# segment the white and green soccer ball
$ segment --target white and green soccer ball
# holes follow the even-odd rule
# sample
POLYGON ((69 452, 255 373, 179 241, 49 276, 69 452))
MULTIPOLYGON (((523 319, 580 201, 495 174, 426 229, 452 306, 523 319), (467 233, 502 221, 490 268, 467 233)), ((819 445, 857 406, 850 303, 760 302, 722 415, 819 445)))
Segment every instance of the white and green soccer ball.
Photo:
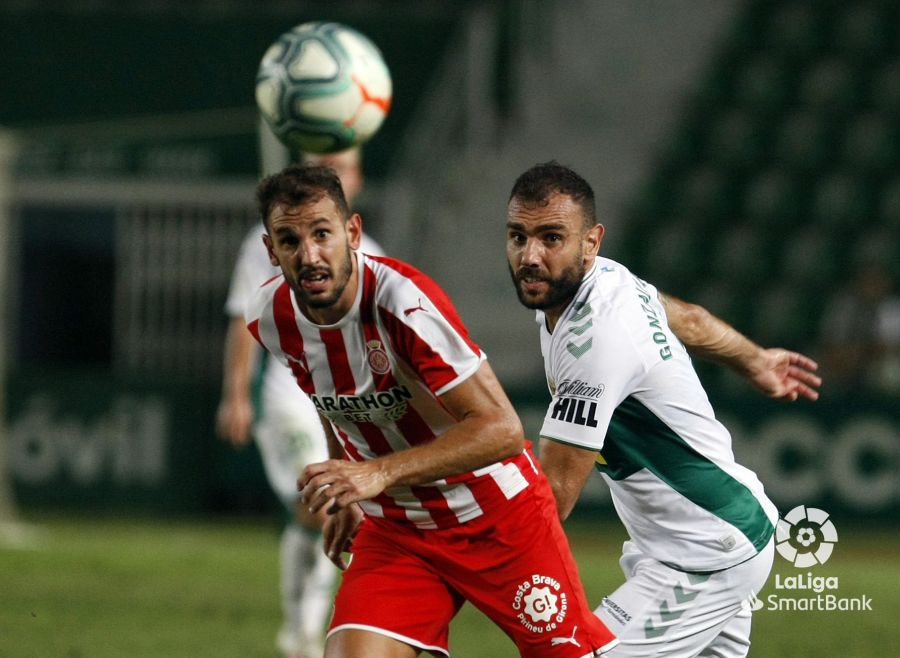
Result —
POLYGON ((269 47, 262 59, 257 73, 255 97, 261 114, 278 139, 287 146, 311 153, 330 153, 344 150, 366 142, 377 132, 389 111, 392 97, 392 82, 390 72, 380 51, 371 40, 359 32, 341 23, 316 21, 302 24, 283 34, 269 47))

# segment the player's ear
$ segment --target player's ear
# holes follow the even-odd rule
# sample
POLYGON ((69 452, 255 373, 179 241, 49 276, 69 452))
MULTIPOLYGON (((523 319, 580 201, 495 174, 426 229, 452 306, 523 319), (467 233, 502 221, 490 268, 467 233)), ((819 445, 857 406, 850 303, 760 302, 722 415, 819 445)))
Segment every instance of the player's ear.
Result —
POLYGON ((362 233, 362 217, 357 213, 352 213, 345 225, 345 230, 347 231, 349 247, 354 250, 358 249, 360 245, 362 233))
POLYGON ((605 227, 598 223, 593 226, 585 232, 583 239, 583 255, 586 257, 597 257, 605 231, 605 227))
POLYGON ((268 253, 271 265, 276 266, 276 267, 280 265, 274 253, 273 246, 273 242, 270 236, 266 232, 261 236, 268 253))

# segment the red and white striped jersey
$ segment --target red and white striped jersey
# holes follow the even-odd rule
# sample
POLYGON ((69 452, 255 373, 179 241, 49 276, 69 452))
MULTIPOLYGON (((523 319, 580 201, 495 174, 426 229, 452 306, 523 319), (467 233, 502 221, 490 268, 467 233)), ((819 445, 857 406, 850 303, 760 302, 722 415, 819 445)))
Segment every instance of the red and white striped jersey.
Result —
MULTIPOLYGON (((299 386, 310 396, 319 412, 330 421, 348 459, 362 461, 431 441, 457 422, 437 398, 475 373, 486 357, 472 340, 448 297, 431 279, 408 264, 389 258, 357 254, 360 281, 354 306, 339 322, 326 326, 314 324, 302 314, 284 277, 279 275, 262 286, 247 308, 247 325, 261 345, 290 368, 299 386)), ((527 451, 521 455, 474 471, 423 485, 394 487, 360 505, 367 514, 410 523, 422 528, 448 528, 470 520, 514 497, 537 476, 538 470, 527 451)))

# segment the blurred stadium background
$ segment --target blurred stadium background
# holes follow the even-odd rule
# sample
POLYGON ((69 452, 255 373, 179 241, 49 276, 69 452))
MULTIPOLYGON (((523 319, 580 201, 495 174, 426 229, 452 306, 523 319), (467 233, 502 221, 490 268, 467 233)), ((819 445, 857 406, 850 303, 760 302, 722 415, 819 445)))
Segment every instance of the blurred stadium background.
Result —
MULTIPOLYGON (((252 86, 258 60, 275 36, 302 21, 326 18, 349 23, 380 44, 395 80, 393 112, 364 152, 368 184, 361 203, 368 230, 392 253, 423 268, 444 286, 494 365, 534 435, 547 402, 533 317, 514 300, 503 258, 503 220, 507 193, 518 172, 551 157, 573 166, 594 185, 607 234, 603 251, 668 292, 704 304, 759 341, 803 351, 821 359, 825 381, 820 402, 787 405, 762 400, 733 374, 698 364, 711 396, 733 434, 739 459, 756 469, 783 513, 800 503, 826 509, 859 562, 884 567, 881 577, 851 567, 841 586, 858 595, 880 582, 885 620, 900 614, 900 536, 900 101, 900 4, 890 0, 517 0, 130 2, 59 3, 19 0, 0 4, 0 335, 5 431, 0 437, 0 522, 7 545, 28 544, 25 521, 57 531, 60 515, 79 521, 123 513, 177 535, 163 520, 178 517, 204 524, 262 518, 275 527, 280 516, 253 449, 235 453, 214 438, 213 416, 219 393, 225 292, 239 241, 254 218, 252 191, 261 164, 252 86)), ((87 649, 24 650, 33 635, 5 633, 24 621, 0 612, 0 655, 98 655, 87 649)), ((16 593, 39 568, 12 549, 0 549, 0 591, 16 593)), ((796 627, 796 643, 777 646, 805 656, 803 640, 839 626, 839 612, 811 619, 797 612, 782 634, 796 627)), ((578 506, 583 518, 613 516, 599 477, 578 506)), ((869 620, 876 647, 900 646, 900 636, 869 620)), ((259 529, 275 573, 275 534, 259 529)), ((214 524, 208 541, 235 541, 214 524)), ((274 578, 264 588, 276 610, 274 578)))

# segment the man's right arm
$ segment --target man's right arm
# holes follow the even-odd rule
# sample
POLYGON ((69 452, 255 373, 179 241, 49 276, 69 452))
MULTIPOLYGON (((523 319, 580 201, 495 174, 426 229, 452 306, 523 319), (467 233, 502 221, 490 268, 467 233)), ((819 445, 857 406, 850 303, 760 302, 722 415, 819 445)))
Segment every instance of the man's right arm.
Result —
POLYGON ((271 265, 261 236, 265 229, 260 223, 249 229, 242 242, 232 274, 225 306, 225 314, 229 317, 224 344, 222 395, 216 416, 216 426, 219 436, 237 446, 246 445, 250 440, 254 413, 251 398, 251 383, 257 358, 261 353, 261 349, 248 329, 244 316, 247 305, 260 285, 272 276, 274 269, 271 265))
POLYGON ((598 452, 542 437, 539 444, 539 452, 541 465, 547 477, 554 495, 560 520, 564 521, 569 515, 574 507, 596 461, 598 452))
POLYGON ((818 367, 817 363, 805 355, 780 348, 763 348, 701 306, 689 303, 667 294, 660 292, 659 297, 666 311, 669 326, 690 352, 705 359, 725 364, 746 378, 759 390, 771 398, 793 401, 801 397, 816 401, 821 379, 813 373, 818 367))
POLYGON ((250 392, 250 384, 257 347, 242 317, 231 317, 226 332, 224 351, 222 396, 216 415, 216 425, 218 434, 224 439, 237 446, 246 444, 250 439, 250 431, 253 420, 253 410, 250 392))

